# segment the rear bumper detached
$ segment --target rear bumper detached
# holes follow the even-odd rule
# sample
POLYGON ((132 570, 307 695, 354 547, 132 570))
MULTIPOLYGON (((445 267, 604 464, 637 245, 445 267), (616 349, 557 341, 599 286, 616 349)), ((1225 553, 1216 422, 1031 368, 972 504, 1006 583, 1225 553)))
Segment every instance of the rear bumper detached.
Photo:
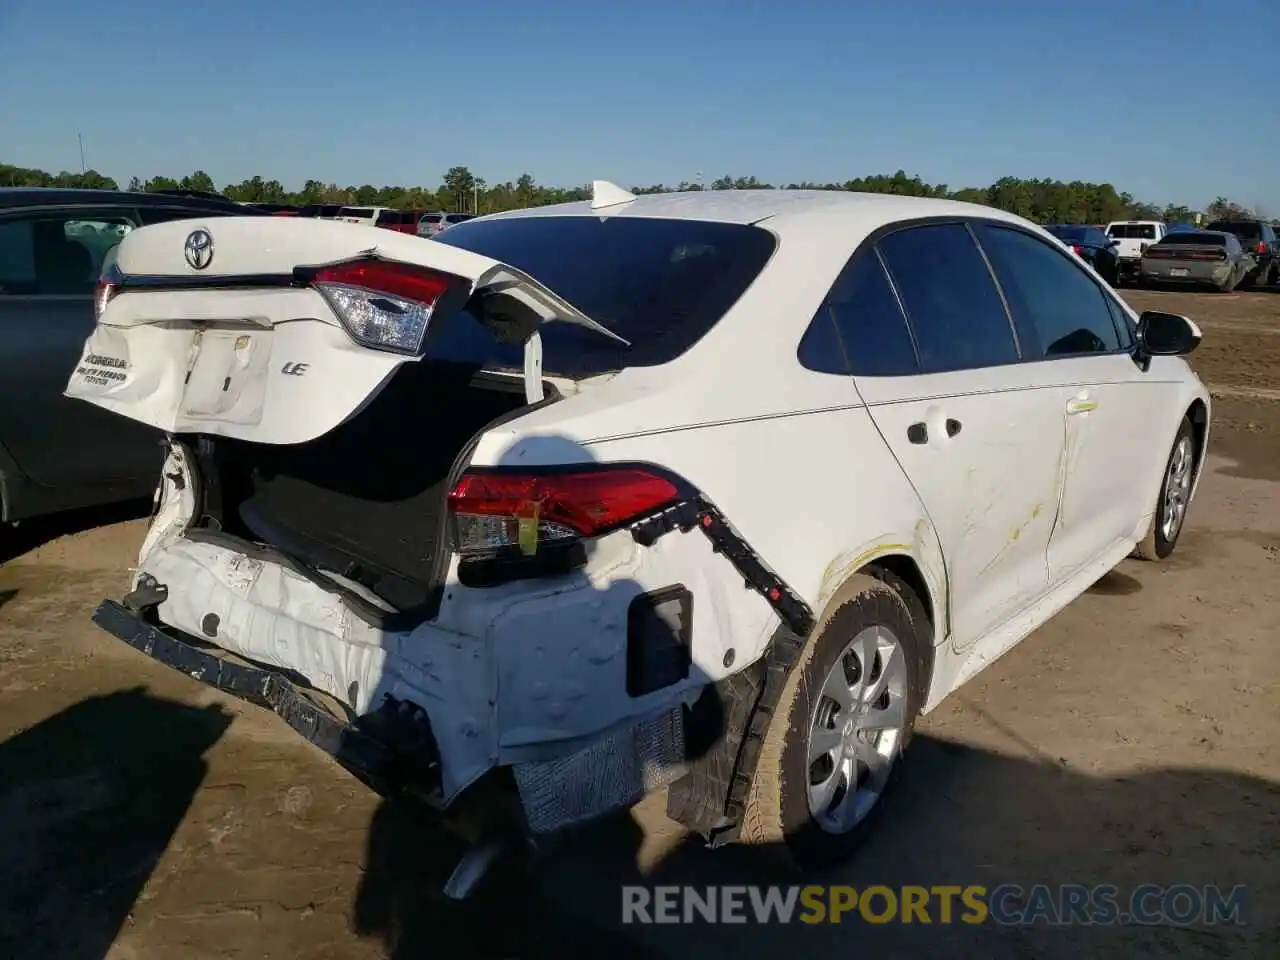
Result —
POLYGON ((281 673, 228 659, 176 636, 177 631, 152 625, 122 603, 104 599, 91 618, 101 628, 152 659, 205 684, 253 704, 271 710, 299 735, 326 753, 373 790, 384 795, 408 792, 439 806, 440 766, 425 717, 402 703, 390 700, 381 710, 353 723, 344 722, 306 696, 301 688, 281 673), (377 735, 367 728, 379 727, 377 735))
POLYGON ((309 696, 309 684, 294 681, 286 672, 252 664, 179 629, 150 622, 148 608, 159 603, 166 590, 153 582, 141 586, 121 602, 103 600, 91 618, 100 627, 146 656, 202 683, 277 714, 294 731, 338 762, 341 766, 375 792, 385 797, 412 796, 440 815, 444 824, 467 836, 495 833, 545 836, 623 808, 688 773, 683 712, 678 706, 641 719, 633 725, 605 732, 581 748, 558 759, 514 764, 505 770, 511 777, 485 778, 451 802, 445 801, 442 789, 442 761, 428 715, 414 703, 387 695, 377 709, 346 722, 309 696))

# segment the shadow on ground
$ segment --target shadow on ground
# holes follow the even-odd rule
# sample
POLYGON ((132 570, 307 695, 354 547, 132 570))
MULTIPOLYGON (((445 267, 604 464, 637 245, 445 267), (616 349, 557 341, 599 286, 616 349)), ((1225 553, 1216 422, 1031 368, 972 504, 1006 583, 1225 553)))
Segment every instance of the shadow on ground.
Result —
POLYGON ((0 743, 0 956, 8 958, 99 960, 107 953, 205 777, 204 754, 220 738, 232 719, 220 707, 197 708, 154 697, 139 688, 85 700, 0 743))
POLYGON ((152 507, 149 500, 132 500, 120 503, 62 512, 19 522, 16 526, 0 524, 0 564, 6 563, 55 539, 98 527, 125 522, 146 516, 152 507))
POLYGON ((875 834, 852 865, 834 875, 790 878, 777 873, 772 852, 734 847, 712 852, 691 840, 680 843, 646 876, 635 866, 642 832, 629 815, 586 829, 524 876, 512 872, 493 881, 482 902, 457 911, 443 902, 438 891, 451 863, 430 869, 421 853, 440 848, 438 840, 425 838, 421 820, 385 805, 372 826, 366 879, 355 909, 358 929, 383 936, 391 956, 561 957, 581 946, 610 957, 707 956, 709 951, 733 950, 737 956, 802 957, 822 955, 980 956, 988 958, 1160 955, 1275 957, 1280 938, 1276 909, 1280 887, 1273 865, 1280 852, 1280 785, 1249 777, 1212 771, 1163 770, 1117 779, 1095 779, 1052 764, 1008 757, 918 735, 905 762, 902 781, 875 834), (625 926, 620 921, 623 884, 707 886, 807 882, 898 887, 902 885, 1115 884, 1123 894, 1142 884, 1249 886, 1245 926, 1071 927, 942 924, 935 910, 932 925, 870 925, 853 915, 837 925, 625 926))

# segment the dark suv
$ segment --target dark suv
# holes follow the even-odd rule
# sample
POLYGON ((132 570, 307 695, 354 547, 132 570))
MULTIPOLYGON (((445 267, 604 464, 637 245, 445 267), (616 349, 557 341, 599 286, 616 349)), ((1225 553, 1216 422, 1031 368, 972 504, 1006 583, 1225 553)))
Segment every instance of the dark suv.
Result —
POLYGON ((1256 285, 1280 283, 1280 256, 1277 251, 1277 238, 1275 230, 1269 223, 1255 219, 1214 221, 1205 227, 1204 231, 1219 231, 1233 234, 1239 239, 1244 251, 1252 256, 1258 266, 1252 282, 1256 285))
POLYGON ((68 509, 144 497, 152 493, 162 461, 159 434, 128 419, 62 395, 95 323, 92 294, 102 267, 126 234, 139 226, 177 219, 243 215, 253 212, 225 198, 177 193, 157 194, 54 188, 0 188, 0 522, 7 523, 68 509))

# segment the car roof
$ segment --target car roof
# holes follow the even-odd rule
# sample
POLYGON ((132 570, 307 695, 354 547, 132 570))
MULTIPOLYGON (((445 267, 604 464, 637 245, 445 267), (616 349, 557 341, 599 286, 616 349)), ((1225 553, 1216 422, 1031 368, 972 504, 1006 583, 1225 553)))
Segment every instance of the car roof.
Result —
POLYGON ((171 205, 178 203, 183 205, 222 209, 239 208, 238 204, 228 199, 194 196, 178 193, 153 193, 112 190, 52 187, 0 187, 0 208, 11 208, 57 204, 91 205, 96 204, 117 204, 125 201, 136 206, 171 205))
POLYGON ((977 216, 1023 222, 1021 218, 990 207, 950 200, 874 193, 819 190, 764 189, 760 190, 711 190, 639 195, 633 200, 617 205, 593 208, 588 200, 484 215, 476 220, 558 216, 637 217, 696 220, 740 224, 753 224, 768 220, 825 220, 832 214, 852 215, 861 220, 887 223, 928 217, 977 216))

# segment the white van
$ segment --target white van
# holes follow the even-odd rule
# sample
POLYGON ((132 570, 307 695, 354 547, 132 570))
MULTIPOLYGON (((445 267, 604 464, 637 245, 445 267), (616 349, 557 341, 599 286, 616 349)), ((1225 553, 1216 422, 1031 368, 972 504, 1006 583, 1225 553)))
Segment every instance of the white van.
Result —
POLYGON ((343 206, 333 218, 334 220, 356 223, 368 226, 373 226, 377 223, 379 216, 390 208, 375 206, 367 207, 343 206))

